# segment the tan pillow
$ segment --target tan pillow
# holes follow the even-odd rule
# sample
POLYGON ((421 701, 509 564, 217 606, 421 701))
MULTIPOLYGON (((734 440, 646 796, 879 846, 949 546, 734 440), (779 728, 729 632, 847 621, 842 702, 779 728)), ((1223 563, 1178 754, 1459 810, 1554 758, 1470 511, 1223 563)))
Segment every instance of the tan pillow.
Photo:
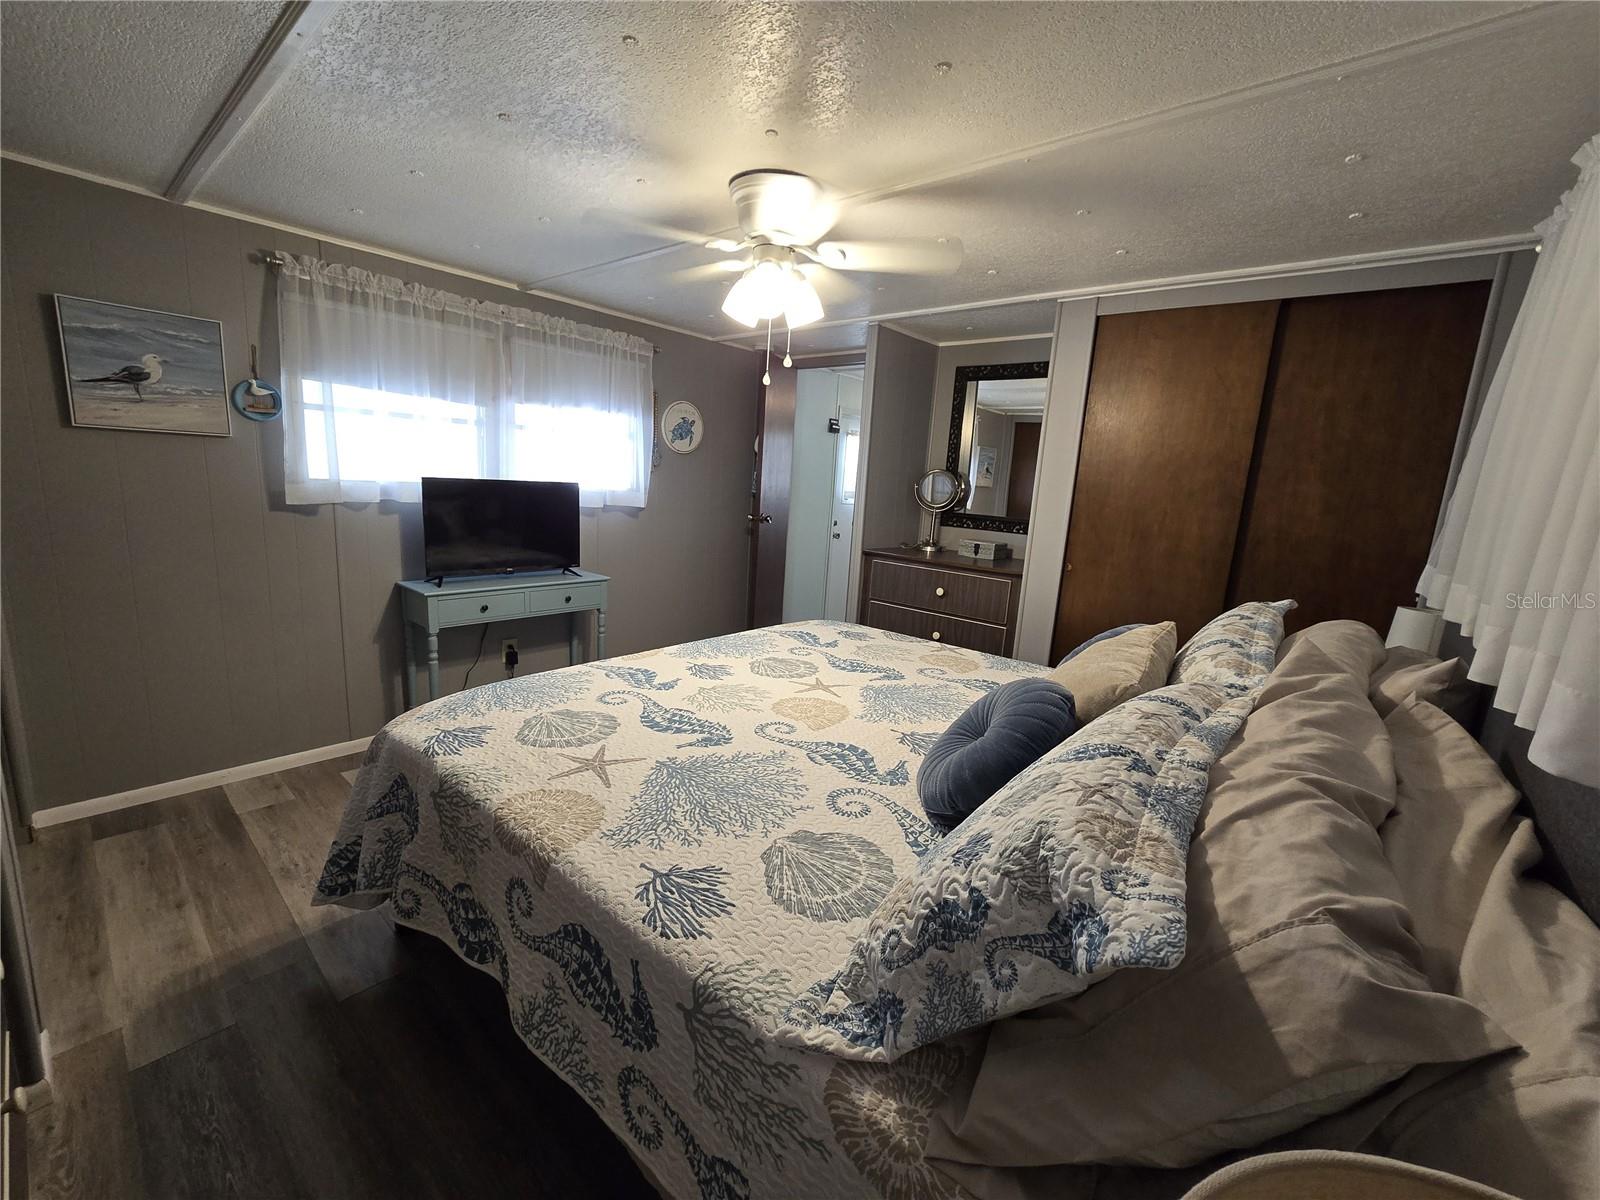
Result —
POLYGON ((1435 979, 1479 1007, 1519 1042, 1522 1052, 1475 1064, 1417 1094, 1388 1116, 1364 1148, 1479 1180, 1521 1197, 1589 1199, 1600 1176, 1600 931, 1566 895, 1527 874, 1542 857, 1533 823, 1516 811, 1518 795, 1483 749, 1443 711, 1414 697, 1401 702, 1387 719, 1399 779, 1395 811, 1379 832, 1414 917, 1414 929, 1435 979))
POLYGON ((1393 805, 1394 775, 1388 737, 1367 696, 1370 672, 1343 670, 1313 642, 1301 642, 1268 677, 1256 710, 1216 763, 1189 857, 1186 958, 1171 972, 1124 970, 1074 998, 992 1026, 980 1066, 932 1116, 929 1155, 992 1166, 1040 1167, 1072 1161, 1180 1166, 1287 1132, 1346 1107, 1421 1063, 1459 1063, 1507 1048, 1513 1043, 1476 1006, 1431 987, 1397 882, 1375 830, 1393 805))
POLYGON ((1386 659, 1374 672, 1369 694, 1376 709, 1386 717, 1403 701, 1412 696, 1436 706, 1459 722, 1464 722, 1470 716, 1476 687, 1467 678, 1465 661, 1457 657, 1442 661, 1424 652, 1402 647, 1388 648, 1386 659))
POLYGON ((1176 650, 1176 625, 1169 621, 1145 626, 1093 644, 1053 670, 1048 677, 1072 693, 1080 725, 1095 719, 1125 701, 1165 685, 1176 650))
POLYGON ((1515 1200, 1505 1193, 1459 1177, 1386 1158, 1337 1151, 1305 1150, 1262 1155, 1236 1162, 1211 1175, 1184 1195, 1183 1200, 1515 1200))

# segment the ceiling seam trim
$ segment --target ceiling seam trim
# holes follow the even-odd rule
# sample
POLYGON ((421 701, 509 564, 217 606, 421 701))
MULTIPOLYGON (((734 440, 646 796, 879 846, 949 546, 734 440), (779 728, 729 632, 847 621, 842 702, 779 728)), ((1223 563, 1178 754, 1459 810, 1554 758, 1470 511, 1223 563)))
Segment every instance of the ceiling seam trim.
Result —
MULTIPOLYGON (((858 206, 983 173, 1022 159, 1096 141, 1113 139, 1212 114, 1319 82, 1326 78, 1366 72, 1405 58, 1470 40, 1562 10, 1562 3, 1555 1, 1495 15, 1456 28, 1218 93, 1030 144, 904 182, 847 194, 841 202, 858 206)), ((699 245, 684 240, 541 277, 535 284, 608 269, 699 245)), ((743 233, 736 225, 718 230, 712 237, 743 233)))
MULTIPOLYGON (((1285 277, 1323 274, 1356 268, 1401 265, 1529 249, 1540 240, 1531 232, 1458 242, 1373 252, 1286 264, 1272 264, 1191 275, 1133 281, 1123 284, 1093 285, 1072 289, 1054 290, 874 315, 861 315, 816 323, 805 328, 822 329, 864 322, 884 323, 920 317, 1022 304, 1185 289, 1219 283, 1268 280, 1285 277)), ((752 336, 744 331, 716 339, 728 343, 752 336)))

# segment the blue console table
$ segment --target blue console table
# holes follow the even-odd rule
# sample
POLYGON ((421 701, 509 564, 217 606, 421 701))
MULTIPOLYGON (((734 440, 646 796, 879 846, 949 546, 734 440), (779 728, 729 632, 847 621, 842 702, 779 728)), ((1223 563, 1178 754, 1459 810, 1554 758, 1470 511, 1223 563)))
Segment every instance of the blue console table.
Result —
POLYGON ((515 575, 447 579, 441 586, 426 580, 399 581, 405 634, 407 708, 418 705, 416 635, 425 637, 429 700, 438 698, 438 632, 444 628, 484 625, 494 622, 569 612, 569 663, 577 664, 581 652, 577 616, 581 610, 595 613, 594 658, 605 657, 607 576, 581 570, 574 572, 540 572, 515 575))

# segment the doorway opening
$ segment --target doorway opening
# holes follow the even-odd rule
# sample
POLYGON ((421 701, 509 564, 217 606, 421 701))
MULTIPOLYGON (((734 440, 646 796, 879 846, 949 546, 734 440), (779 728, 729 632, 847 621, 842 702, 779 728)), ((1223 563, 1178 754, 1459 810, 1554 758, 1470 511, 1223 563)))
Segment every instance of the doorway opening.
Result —
POLYGON ((860 449, 863 366, 804 368, 797 370, 789 521, 785 552, 783 621, 814 619, 845 620, 847 608, 848 582, 853 554, 853 528, 860 449))

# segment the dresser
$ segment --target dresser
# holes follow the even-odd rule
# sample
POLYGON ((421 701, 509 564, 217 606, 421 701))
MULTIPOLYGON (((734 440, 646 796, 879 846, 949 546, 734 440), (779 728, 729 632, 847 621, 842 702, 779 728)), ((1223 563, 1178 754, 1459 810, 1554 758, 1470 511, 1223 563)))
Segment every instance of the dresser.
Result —
POLYGON ((930 554, 899 548, 868 549, 863 555, 863 584, 859 617, 861 624, 988 653, 1009 656, 1014 648, 1023 559, 1006 559, 995 562, 966 558, 949 549, 930 554))

